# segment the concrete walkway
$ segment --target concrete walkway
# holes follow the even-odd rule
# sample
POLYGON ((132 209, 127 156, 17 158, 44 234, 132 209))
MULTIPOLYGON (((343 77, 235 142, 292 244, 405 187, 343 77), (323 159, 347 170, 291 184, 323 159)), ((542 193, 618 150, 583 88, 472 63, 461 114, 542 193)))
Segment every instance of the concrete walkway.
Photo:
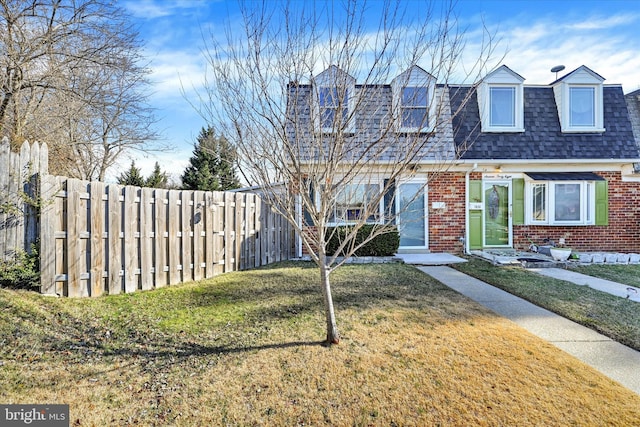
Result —
POLYGON ((445 266, 418 266, 417 268, 451 288, 489 308, 496 313, 511 320, 525 329, 575 357, 636 393, 640 395, 640 353, 594 331, 537 306, 479 280, 445 266))
POLYGON ((623 284, 578 273, 570 270, 558 268, 533 268, 529 270, 542 275, 571 282, 580 285, 584 285, 600 291, 609 293, 615 296, 626 298, 632 301, 640 302, 640 291, 638 288, 623 284))

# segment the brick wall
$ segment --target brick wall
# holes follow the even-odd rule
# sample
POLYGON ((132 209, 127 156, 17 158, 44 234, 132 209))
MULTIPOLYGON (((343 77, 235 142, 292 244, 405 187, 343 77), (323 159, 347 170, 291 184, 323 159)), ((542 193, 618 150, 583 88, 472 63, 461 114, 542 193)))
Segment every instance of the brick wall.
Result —
MULTIPOLYGON (((568 246, 580 251, 640 252, 640 182, 622 182, 621 174, 617 172, 596 172, 609 181, 609 226, 547 226, 513 225, 514 248, 524 250, 528 248, 530 243, 528 236, 538 245, 543 244, 545 239, 551 239, 557 243, 560 238, 564 238, 568 246)), ((465 236, 465 175, 461 173, 441 173, 430 180, 428 192, 429 228, 429 248, 431 252, 445 252, 460 253, 464 251, 464 245, 459 238, 465 236), (433 202, 444 202, 444 209, 433 209, 433 202)), ((470 179, 481 179, 481 174, 473 173, 470 179)))
POLYGON ((514 247, 518 249, 527 249, 530 243, 526 236, 530 237, 536 244, 543 244, 544 239, 551 239, 557 243, 560 238, 564 238, 567 246, 580 251, 607 251, 628 253, 633 252, 640 252, 640 182, 622 182, 620 173, 614 172, 596 172, 608 180, 609 198, 609 226, 576 226, 570 227, 548 226, 514 226, 514 247))
POLYGON ((429 251, 434 252, 462 252, 465 244, 459 240, 465 235, 465 175, 460 173, 441 173, 430 179, 428 188, 429 234, 429 251), (445 207, 441 209, 432 209, 433 203, 443 202, 445 207))

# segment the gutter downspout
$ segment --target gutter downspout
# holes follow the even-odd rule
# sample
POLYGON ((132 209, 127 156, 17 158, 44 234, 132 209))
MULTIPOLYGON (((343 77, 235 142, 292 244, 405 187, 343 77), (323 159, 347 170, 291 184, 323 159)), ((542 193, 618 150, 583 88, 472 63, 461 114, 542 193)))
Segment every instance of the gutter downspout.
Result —
POLYGON ((469 206, 470 202, 469 201, 470 174, 476 170, 479 164, 474 163, 472 168, 466 172, 465 177, 465 234, 464 238, 465 250, 464 248, 465 254, 470 255, 470 240, 469 225, 470 221, 469 206))

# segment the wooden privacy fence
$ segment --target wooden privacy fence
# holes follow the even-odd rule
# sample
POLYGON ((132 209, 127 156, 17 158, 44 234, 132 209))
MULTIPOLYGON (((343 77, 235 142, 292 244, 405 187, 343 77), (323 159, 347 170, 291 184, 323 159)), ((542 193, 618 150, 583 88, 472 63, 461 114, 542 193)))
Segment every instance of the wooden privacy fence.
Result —
POLYGON ((286 220, 255 194, 245 193, 167 190, 105 184, 45 175, 41 181, 42 198, 40 251, 42 283, 42 293, 79 297, 145 290, 211 277, 220 273, 251 268, 291 258, 295 253, 294 232, 286 220))
POLYGON ((0 143, 0 261, 12 261, 20 251, 30 252, 38 237, 38 219, 37 215, 38 195, 38 174, 47 174, 48 162, 48 150, 46 144, 41 145, 37 143, 31 144, 24 142, 18 153, 12 152, 9 141, 5 136, 0 143))

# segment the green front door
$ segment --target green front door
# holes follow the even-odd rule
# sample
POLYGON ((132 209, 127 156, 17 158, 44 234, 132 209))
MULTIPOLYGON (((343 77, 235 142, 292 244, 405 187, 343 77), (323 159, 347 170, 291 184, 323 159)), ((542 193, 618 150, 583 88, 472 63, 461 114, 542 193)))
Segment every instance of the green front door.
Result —
POLYGON ((483 245, 486 247, 510 247, 512 244, 511 201, 511 181, 497 181, 485 180, 483 183, 483 232, 484 240, 483 245))

